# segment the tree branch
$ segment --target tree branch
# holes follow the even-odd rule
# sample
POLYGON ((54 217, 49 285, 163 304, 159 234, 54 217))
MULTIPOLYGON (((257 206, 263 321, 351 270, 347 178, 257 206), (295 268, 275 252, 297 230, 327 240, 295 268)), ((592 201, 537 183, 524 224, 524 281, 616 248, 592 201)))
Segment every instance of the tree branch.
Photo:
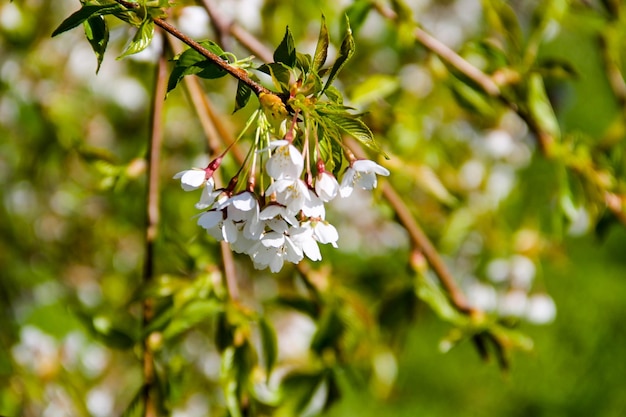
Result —
MULTIPOLYGON (((536 137, 539 146, 543 154, 549 157, 552 153, 552 145, 554 138, 547 132, 542 129, 534 118, 526 111, 504 94, 496 82, 488 75, 481 71, 440 41, 432 36, 422 29, 418 27, 414 30, 414 37, 421 44, 475 83, 486 94, 497 99, 519 115, 524 121, 536 137)), ((379 3, 375 3, 375 8, 382 16, 392 21, 396 21, 398 17, 395 11, 379 3)))
MULTIPOLYGON (((161 123, 168 76, 166 59, 163 55, 159 58, 156 69, 154 92, 151 115, 148 163, 148 186, 146 200, 145 253, 145 261, 142 279, 144 286, 152 281, 154 276, 154 244, 157 237, 160 214, 159 209, 159 167, 162 139, 163 135, 161 123)), ((143 342, 143 354, 142 361, 144 382, 143 391, 144 417, 157 417, 157 412, 156 398, 154 398, 155 371, 154 366, 154 358, 148 335, 143 342)), ((143 301, 143 328, 147 327, 154 316, 154 301, 151 297, 143 301)))
MULTIPOLYGON (((276 94, 250 78, 248 74, 244 69, 234 66, 205 48, 199 43, 192 39, 164 20, 159 18, 153 18, 154 23, 168 33, 179 39, 206 58, 240 81, 248 85, 257 96, 263 93, 276 95, 276 94)), ((132 3, 122 0, 115 0, 116 2, 129 9, 136 9, 141 6, 137 3, 132 3)))

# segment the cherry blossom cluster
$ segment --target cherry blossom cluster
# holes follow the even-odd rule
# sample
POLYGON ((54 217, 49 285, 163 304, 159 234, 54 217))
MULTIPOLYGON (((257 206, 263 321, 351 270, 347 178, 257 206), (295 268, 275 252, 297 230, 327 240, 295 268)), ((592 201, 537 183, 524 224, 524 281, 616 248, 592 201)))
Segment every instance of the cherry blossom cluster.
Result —
POLYGON ((352 160, 339 183, 333 174, 326 171, 321 160, 317 164, 317 172, 314 178, 310 178, 310 170, 305 175, 305 157, 289 140, 273 140, 266 149, 260 150, 270 155, 265 164, 265 171, 271 182, 261 195, 256 194, 253 181, 247 190, 236 192, 236 177, 226 188, 216 189, 213 174, 221 162, 221 157, 211 162, 207 168, 186 170, 175 174, 174 179, 180 179, 182 187, 186 192, 202 188, 202 195, 195 208, 205 211, 197 217, 197 224, 218 241, 227 241, 234 252, 246 254, 250 257, 256 269, 270 268, 271 272, 278 272, 282 269, 284 262, 299 263, 305 256, 314 261, 322 260, 319 244, 330 244, 337 248, 338 232, 325 218, 325 204, 338 196, 347 198, 355 188, 370 190, 377 186, 377 175, 388 176, 390 171, 370 160, 352 160))

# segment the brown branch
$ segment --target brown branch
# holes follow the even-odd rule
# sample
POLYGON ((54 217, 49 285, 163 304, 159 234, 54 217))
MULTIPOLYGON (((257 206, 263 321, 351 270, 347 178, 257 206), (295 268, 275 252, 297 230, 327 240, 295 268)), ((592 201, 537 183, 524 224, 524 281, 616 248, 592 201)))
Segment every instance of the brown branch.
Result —
MULTIPOLYGON (((258 95, 262 93, 275 95, 273 92, 251 79, 247 72, 243 69, 232 65, 212 52, 203 47, 201 44, 192 39, 164 20, 160 18, 153 18, 154 23, 168 33, 179 39, 206 58, 237 79, 247 85, 258 95)), ((132 3, 122 0, 115 0, 116 2, 129 9, 136 9, 141 6, 137 3, 132 3)))
POLYGON ((273 62, 273 53, 262 43, 255 37, 240 26, 235 22, 226 20, 223 15, 220 15, 212 0, 202 0, 202 4, 207 12, 217 32, 220 39, 226 39, 228 34, 232 36, 242 45, 251 52, 263 62, 273 62))
MULTIPOLYGON (((162 117, 168 77, 166 57, 161 56, 158 61, 156 69, 154 92, 151 115, 148 163, 148 186, 146 200, 145 253, 145 261, 142 279, 144 286, 154 279, 154 245, 157 237, 160 214, 159 209, 159 167, 161 147, 163 134, 162 129, 162 117)), ((143 342, 143 355, 142 360, 144 384, 143 391, 144 417, 157 417, 156 397, 154 398, 155 371, 154 366, 154 357, 148 335, 143 342)), ((143 301, 143 328, 147 327, 154 315, 154 301, 151 297, 143 301)))
MULTIPOLYGON (((542 129, 532 115, 518 105, 504 94, 496 82, 488 75, 483 72, 467 61, 446 45, 422 29, 418 27, 414 30, 414 37, 418 42, 475 83, 486 94, 497 99, 519 115, 524 121, 536 137, 539 146, 544 156, 550 157, 552 154, 552 143, 555 141, 552 135, 542 129)), ((384 17, 392 21, 396 21, 398 17, 395 11, 376 2, 376 10, 384 17)))

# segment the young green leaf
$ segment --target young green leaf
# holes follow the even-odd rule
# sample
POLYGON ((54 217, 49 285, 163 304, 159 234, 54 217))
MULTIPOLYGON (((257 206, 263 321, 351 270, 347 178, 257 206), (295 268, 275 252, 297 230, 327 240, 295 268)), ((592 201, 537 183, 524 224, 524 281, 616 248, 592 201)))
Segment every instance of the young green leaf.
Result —
POLYGON ((325 16, 322 14, 322 21, 319 35, 318 40, 313 58, 313 65, 312 63, 313 71, 316 73, 322 68, 326 61, 327 57, 328 49, 330 41, 328 30, 325 20, 325 16))
POLYGON ((388 157, 382 150, 375 140, 371 131, 364 122, 355 116, 346 112, 340 113, 331 112, 327 113, 320 112, 324 119, 344 133, 348 134, 358 140, 360 143, 374 151, 381 154, 387 158, 388 157))
POLYGON ((528 84, 528 105, 530 113, 541 129, 552 136, 555 140, 559 140, 561 135, 559 124, 551 104, 546 93, 543 78, 538 74, 536 73, 531 75, 528 84))
POLYGON ((154 35, 154 20, 148 19, 142 22, 134 36, 131 42, 124 51, 117 59, 121 59, 127 56, 138 53, 147 48, 151 41, 154 35))
POLYGON ((237 87, 235 102, 235 108, 233 112, 234 113, 245 106, 249 100, 252 92, 251 88, 248 85, 241 81, 239 81, 237 87))
POLYGON ((282 63, 272 63, 268 64, 264 64, 257 69, 271 76, 274 85, 276 90, 284 93, 288 93, 291 79, 291 72, 289 67, 282 63))
POLYGON ((78 26, 89 19, 96 16, 102 16, 119 12, 125 9, 118 3, 112 3, 114 4, 96 5, 88 5, 84 6, 79 10, 71 15, 66 19, 53 31, 52 36, 53 37, 72 29, 78 26))
POLYGON ((324 91, 330 86, 336 77, 339 72, 350 58, 353 56, 355 49, 355 43, 347 16, 346 17, 346 34, 343 40, 340 48, 339 55, 337 59, 331 68, 330 73, 325 86, 323 90, 324 91))
POLYGON ((98 73, 108 44, 109 36, 109 31, 103 16, 95 16, 88 19, 83 23, 86 37, 90 44, 97 58, 97 66, 96 73, 98 73))
MULTIPOLYGON (((226 75, 226 72, 195 50, 190 48, 186 50, 174 58, 175 66, 171 73, 169 78, 167 91, 168 93, 177 86, 181 79, 186 75, 190 75, 195 74, 203 78, 210 79, 215 79, 226 75)), ((211 41, 205 41, 200 43, 205 48, 221 58, 225 59, 225 53, 218 45, 211 41)))
POLYGON ((287 26, 285 34, 281 42, 278 46, 273 55, 274 63, 281 63, 291 68, 295 67, 296 61, 296 52, 294 44, 294 40, 292 34, 287 26))

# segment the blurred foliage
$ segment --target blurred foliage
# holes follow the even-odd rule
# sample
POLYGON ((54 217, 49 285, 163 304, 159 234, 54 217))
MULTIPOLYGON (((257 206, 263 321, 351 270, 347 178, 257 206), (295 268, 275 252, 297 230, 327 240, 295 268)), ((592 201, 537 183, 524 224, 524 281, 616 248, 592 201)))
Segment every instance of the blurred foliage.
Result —
MULTIPOLYGON (((233 303, 225 286, 219 245, 195 226, 195 196, 182 191, 173 173, 209 162, 209 147, 183 84, 168 94, 163 124, 165 136, 161 166, 161 220, 155 250, 154 280, 143 283, 146 163, 156 58, 166 41, 158 34, 144 51, 117 61, 115 57, 140 50, 151 28, 148 20, 133 21, 139 32, 117 19, 91 20, 85 27, 51 38, 54 29, 81 6, 79 2, 20 0, 0 4, 0 329, 0 416, 94 416, 141 415, 142 342, 155 353, 156 391, 164 415, 401 415, 623 415, 626 411, 622 319, 626 313, 623 252, 626 191, 624 150, 626 89, 623 76, 625 13, 620 1, 367 1, 215 1, 221 12, 258 37, 268 47, 280 45, 287 25, 298 50, 314 55, 322 10, 331 40, 328 62, 336 62, 349 16, 356 49, 334 82, 347 104, 359 112, 390 160, 382 163, 393 172, 386 184, 393 186, 432 241, 479 314, 467 315, 456 310, 398 221, 397 209, 379 192, 336 202, 327 216, 340 231, 339 250, 322 248, 324 261, 272 274, 254 270, 246 257, 234 256, 241 299, 233 303), (415 41, 414 28, 422 27, 496 82, 500 95, 488 94, 470 77, 415 41), (142 301, 153 300, 155 316, 142 327, 142 301), (480 356, 512 365, 508 371, 481 361, 480 356), (98 38, 105 20, 110 35, 98 38), (533 353, 519 353, 511 347, 527 349, 534 345, 533 353), (396 13, 394 22, 384 16, 384 10, 396 13)), ((235 79, 202 80, 207 95, 228 131, 238 133, 258 102, 253 96, 243 99, 235 79)), ((171 8, 167 19, 196 40, 219 40, 200 2, 184 1, 171 8)), ((229 37, 222 49, 244 60, 252 53, 229 37)), ((229 154, 221 167, 226 176, 237 173, 238 163, 229 154)), ((162 2, 149 2, 151 16, 159 16, 162 2)))

